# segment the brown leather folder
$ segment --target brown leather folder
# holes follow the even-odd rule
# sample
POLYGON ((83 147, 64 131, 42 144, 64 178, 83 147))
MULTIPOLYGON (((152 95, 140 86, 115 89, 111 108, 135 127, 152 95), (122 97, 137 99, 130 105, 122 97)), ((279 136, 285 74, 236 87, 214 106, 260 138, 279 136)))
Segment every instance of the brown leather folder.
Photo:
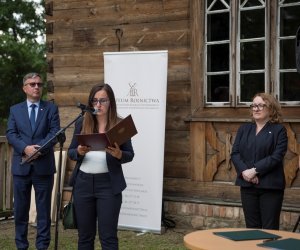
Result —
POLYGON ((91 134, 76 134, 78 141, 80 145, 85 145, 91 147, 91 150, 103 150, 107 147, 110 146, 114 146, 115 141, 118 145, 121 145, 138 133, 134 123, 131 115, 128 115, 127 117, 123 119, 119 122, 113 127, 105 133, 91 134))

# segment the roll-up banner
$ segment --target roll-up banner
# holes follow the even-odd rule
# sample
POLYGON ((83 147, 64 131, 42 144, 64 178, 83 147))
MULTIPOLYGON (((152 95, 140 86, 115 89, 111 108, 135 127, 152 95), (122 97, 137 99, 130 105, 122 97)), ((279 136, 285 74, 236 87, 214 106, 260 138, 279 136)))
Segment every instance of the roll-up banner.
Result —
POLYGON ((123 193, 123 200, 119 220, 119 228, 161 233, 162 194, 163 190, 163 174, 166 112, 167 77, 168 59, 168 51, 134 51, 130 52, 104 52, 104 78, 105 82, 111 85, 115 94, 118 114, 124 117, 131 114, 138 132, 132 139, 135 156, 133 161, 123 165, 123 169, 125 177, 127 183, 127 187, 123 193))

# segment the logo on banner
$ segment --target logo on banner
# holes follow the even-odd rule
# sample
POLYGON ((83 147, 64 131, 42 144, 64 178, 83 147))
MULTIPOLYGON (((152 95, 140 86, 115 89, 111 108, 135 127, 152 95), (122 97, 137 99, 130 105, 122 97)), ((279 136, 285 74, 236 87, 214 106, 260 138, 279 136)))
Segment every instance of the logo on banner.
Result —
POLYGON ((118 106, 118 108, 126 108, 145 109, 158 109, 160 106, 160 101, 159 99, 155 97, 145 96, 139 96, 138 91, 137 83, 135 81, 134 83, 130 82, 128 84, 128 88, 125 96, 123 97, 119 97, 121 96, 116 97, 116 101, 118 106))
POLYGON ((133 97, 138 96, 137 89, 135 87, 136 83, 131 84, 130 82, 129 84, 130 88, 129 92, 127 96, 129 96, 133 97))

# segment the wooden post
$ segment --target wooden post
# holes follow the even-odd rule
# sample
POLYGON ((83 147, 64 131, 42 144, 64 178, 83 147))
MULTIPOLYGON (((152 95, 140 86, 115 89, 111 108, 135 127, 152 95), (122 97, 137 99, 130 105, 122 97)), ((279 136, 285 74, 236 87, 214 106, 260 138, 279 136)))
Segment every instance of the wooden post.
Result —
POLYGON ((0 217, 8 217, 12 215, 13 209, 13 188, 12 184, 11 165, 12 148, 11 147, 8 143, 5 136, 0 136, 0 217))

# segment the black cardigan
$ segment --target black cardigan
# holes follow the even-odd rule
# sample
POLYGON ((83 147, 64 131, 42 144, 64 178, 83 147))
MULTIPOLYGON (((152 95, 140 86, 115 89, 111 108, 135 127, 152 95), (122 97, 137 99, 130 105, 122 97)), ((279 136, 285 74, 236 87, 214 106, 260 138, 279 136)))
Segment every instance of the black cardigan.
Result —
POLYGON ((236 185, 247 187, 253 186, 258 188, 279 189, 285 189, 285 181, 283 165, 284 156, 287 150, 288 139, 285 127, 281 124, 268 122, 256 136, 256 123, 248 123, 241 126, 238 130, 231 154, 231 159, 235 167, 237 174, 236 185), (255 167, 257 172, 258 172, 259 184, 253 184, 244 180, 242 176, 242 171, 255 167))

